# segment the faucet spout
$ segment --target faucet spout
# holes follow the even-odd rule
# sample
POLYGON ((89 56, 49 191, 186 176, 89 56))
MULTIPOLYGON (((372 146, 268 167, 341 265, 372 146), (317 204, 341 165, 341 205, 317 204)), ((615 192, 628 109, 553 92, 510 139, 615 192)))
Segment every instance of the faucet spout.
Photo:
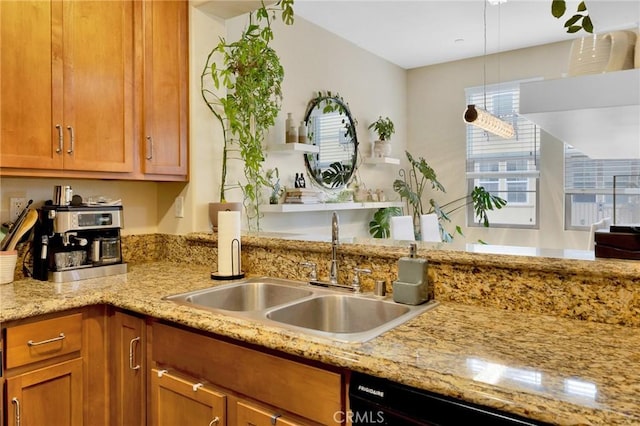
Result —
POLYGON ((337 250, 339 242, 339 220, 337 212, 334 211, 332 215, 332 258, 330 266, 330 274, 329 281, 333 284, 338 284, 338 273, 337 250))

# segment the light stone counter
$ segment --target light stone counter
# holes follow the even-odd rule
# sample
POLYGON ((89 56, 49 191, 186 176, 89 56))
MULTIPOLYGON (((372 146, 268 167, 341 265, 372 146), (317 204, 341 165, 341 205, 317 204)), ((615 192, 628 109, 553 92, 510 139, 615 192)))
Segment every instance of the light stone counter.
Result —
POLYGON ((62 284, 26 279, 0 286, 0 321, 4 322, 67 309, 103 303, 307 358, 368 373, 417 387, 548 422, 566 425, 640 425, 640 328, 548 316, 535 313, 517 312, 444 300, 437 307, 383 335, 363 344, 336 343, 209 312, 177 305, 160 299, 166 295, 220 284, 209 279, 210 266, 162 261, 130 265, 129 274, 62 284))

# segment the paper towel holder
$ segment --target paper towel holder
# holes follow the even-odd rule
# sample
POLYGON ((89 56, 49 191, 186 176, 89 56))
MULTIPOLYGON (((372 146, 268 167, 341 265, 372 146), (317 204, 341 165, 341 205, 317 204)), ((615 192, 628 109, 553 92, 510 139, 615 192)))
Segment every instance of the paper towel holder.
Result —
POLYGON ((232 240, 230 248, 232 253, 237 253, 237 258, 232 255, 231 260, 232 265, 231 269, 232 273, 231 275, 223 275, 218 272, 211 272, 211 279, 218 280, 230 280, 241 279, 245 277, 245 273, 239 270, 241 262, 240 261, 240 242, 237 238, 232 240), (238 266, 238 274, 233 274, 234 269, 235 271, 234 263, 234 259, 238 266))

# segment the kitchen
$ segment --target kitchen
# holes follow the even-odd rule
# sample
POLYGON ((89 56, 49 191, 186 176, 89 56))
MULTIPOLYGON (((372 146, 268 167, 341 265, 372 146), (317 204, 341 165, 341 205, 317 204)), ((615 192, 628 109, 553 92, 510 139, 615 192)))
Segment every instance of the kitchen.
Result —
MULTIPOLYGON (((91 182, 79 180, 66 181, 71 183, 76 193, 84 195, 104 194, 113 198, 122 198, 125 209, 125 226, 124 231, 131 237, 132 243, 130 243, 131 251, 126 253, 125 258, 133 264, 135 260, 147 258, 156 259, 170 259, 162 246, 168 241, 175 241, 188 245, 193 242, 203 252, 204 256, 198 256, 194 261, 203 264, 206 271, 206 265, 211 266, 214 258, 211 251, 214 247, 214 243, 208 240, 206 236, 181 237, 179 236, 195 231, 207 231, 209 226, 205 211, 207 202, 211 200, 215 185, 208 184, 216 181, 214 176, 200 176, 215 172, 209 165, 216 158, 207 158, 198 151, 198 156, 191 154, 191 180, 187 189, 184 184, 179 183, 123 182, 91 182), (183 194, 185 198, 185 203, 199 214, 193 213, 182 219, 174 218, 173 204, 175 197, 183 194), (135 240, 143 241, 146 234, 151 236, 153 243, 135 245, 135 240), (146 253, 135 251, 144 245, 147 249, 146 253), (158 205, 158 209, 148 209, 148 205, 158 205), (194 170, 198 170, 196 179, 194 170), (164 238, 162 234, 169 234, 164 238), (156 233, 161 235, 155 237, 156 233)), ((210 118, 198 103, 197 83, 201 66, 198 59, 204 57, 210 47, 210 40, 215 39, 215 34, 208 33, 202 37, 205 41, 201 40, 198 44, 192 39, 193 45, 200 46, 201 50, 197 52, 193 46, 189 56, 192 62, 191 71, 191 119, 190 142, 192 151, 200 145, 209 145, 208 141, 213 127, 210 118), (209 125, 197 126, 201 122, 205 122, 209 125), (200 113, 202 120, 194 118, 200 113)), ((377 61, 365 53, 359 52, 358 55, 364 56, 370 61, 375 61, 373 65, 379 68, 388 69, 388 74, 380 79, 386 83, 379 85, 390 92, 384 104, 398 105, 396 111, 404 111, 404 103, 397 90, 405 86, 403 72, 383 61, 377 61), (389 81, 397 81, 396 86, 391 85, 389 81), (395 100, 394 95, 400 98, 395 100)), ((6 191, 11 191, 17 188, 26 192, 26 188, 41 187, 32 193, 30 188, 27 195, 35 199, 44 199, 50 196, 50 188, 55 184, 60 183, 60 179, 33 179, 3 178, 3 195, 6 191), (23 184, 28 186, 22 187, 23 184)), ((302 111, 312 92, 318 88, 327 85, 323 80, 311 81, 314 77, 314 73, 308 73, 305 77, 305 81, 309 81, 310 87, 300 91, 298 100, 284 105, 282 110, 302 111)), ((631 283, 637 282, 637 265, 624 263, 619 266, 615 262, 611 264, 607 263, 603 273, 612 274, 611 276, 619 276, 618 280, 631 283)), ((190 12, 191 28, 202 28, 209 32, 213 31, 215 24, 220 22, 191 7, 190 12)), ((24 306, 30 306, 26 301, 29 297, 23 292, 27 287, 17 288, 18 293, 14 302, 3 306, 3 319, 16 319, 15 315, 20 315, 15 310, 24 301, 24 306)), ((322 71, 326 73, 335 72, 335 89, 346 95, 339 82, 348 80, 352 84, 354 75, 359 75, 357 67, 349 77, 344 75, 345 69, 337 70, 337 67, 329 67, 322 71)), ((152 315, 148 308, 144 307, 144 297, 139 297, 127 302, 118 301, 115 305, 125 309, 152 315)), ((263 274, 272 275, 276 272, 263 269, 266 262, 257 255, 246 262, 248 270, 255 274, 263 274)), ((386 250, 391 253, 391 259, 386 255, 380 256, 390 265, 389 275, 386 279, 391 279, 395 262, 399 256, 404 254, 404 248, 399 247, 386 250)), ((363 261, 366 257, 361 248, 356 247, 350 248, 347 243, 344 247, 347 256, 351 250, 355 258, 351 263, 362 266, 363 261)), ((557 264, 561 271, 565 265, 572 273, 568 275, 579 275, 579 269, 583 267, 589 269, 589 263, 580 263, 574 264, 558 260, 557 264)), ((50 303, 56 306, 52 310, 57 310, 76 307, 72 304, 85 303, 75 299, 65 301, 54 298, 50 303)), ((250 330, 245 330, 229 328, 230 335, 236 334, 242 340, 261 344, 255 337, 250 337, 250 330)), ((90 301, 86 303, 97 303, 114 302, 106 292, 101 294, 97 293, 88 296, 90 301)), ((286 278, 305 279, 303 271, 295 270, 295 258, 289 260, 291 268, 286 278)), ((317 244, 321 253, 315 255, 319 265, 324 265, 328 259, 328 252, 324 244, 317 244)), ((612 331, 612 336, 616 337, 628 332, 630 336, 627 342, 637 341, 637 333, 633 333, 633 329, 624 328, 619 331, 612 331)), ((348 96, 350 104, 355 111, 358 104, 358 111, 363 111, 362 106, 366 102, 358 103, 359 96, 348 96)), ((309 31, 319 31, 318 29, 304 24, 302 20, 290 28, 283 29, 283 31, 291 31, 299 24, 309 31)), ((326 345, 321 345, 315 349, 315 358, 322 360, 326 345)), ((299 353, 305 350, 292 344, 284 349, 299 353)), ((379 114, 376 109, 365 113, 357 113, 363 117, 368 116, 375 117, 379 114)), ((246 244, 248 255, 251 251, 251 239, 245 242, 243 238, 243 251, 246 244)), ((132 273, 131 280, 132 287, 138 273, 132 264, 132 273)), ((464 301, 466 296, 456 293, 456 297, 450 296, 453 301, 458 297, 457 302, 464 301)), ((161 295, 166 295, 171 292, 176 292, 181 290, 174 286, 161 295)), ((477 295, 475 300, 481 303, 492 303, 477 295)), ((194 287, 206 285, 206 280, 192 283, 194 287)), ((178 275, 168 277, 173 281, 178 276, 182 277, 183 270, 178 269, 178 275)), ((613 301, 620 301, 621 294, 607 299, 613 301)), ((340 354, 333 354, 333 362, 339 362, 340 354)), ((313 253, 313 243, 305 247, 308 252, 313 253)), ((624 304, 621 305, 633 312, 633 305, 624 304)), ((498 322, 502 321, 497 313, 498 317, 489 317, 488 321, 492 319, 498 322)), ((300 243, 301 253, 306 253, 304 243, 300 243)), ((626 320, 618 318, 615 323, 625 324, 626 320)), ((12 299, 3 292, 3 301, 12 299)), ((435 253, 431 256, 442 256, 446 259, 448 255, 435 253)), ((397 136, 398 141, 402 141, 402 135, 399 130, 397 136)), ((260 248, 262 243, 255 241, 255 247, 260 248)), ((60 291, 71 290, 69 287, 63 286, 60 291)), ((541 300, 537 310, 546 303, 541 300)), ((180 249, 171 256, 183 253, 180 249)), ((451 255, 454 259, 449 261, 455 263, 455 253, 451 255)), ((276 37, 276 42, 280 41, 283 37, 276 37)), ((535 317, 523 317, 532 321, 535 317)), ((285 68, 289 69, 290 65, 285 62, 285 68)), ((391 369, 393 364, 384 364, 391 369)), ((500 298, 499 296, 493 302, 497 303, 500 298)), ((637 296, 632 296, 631 300, 636 300, 637 296)), ((330 221, 326 220, 326 226, 328 227, 330 221)), ((620 306, 611 310, 620 310, 620 306)), ((271 344, 276 346, 280 344, 275 342, 271 344)), ((518 262, 517 258, 509 259, 518 262)), ((232 326, 225 323, 226 328, 232 326)), ((375 352, 381 348, 373 348, 375 352)), ((288 250, 281 249, 285 254, 288 250)), ((7 286, 2 291, 7 292, 7 286)), ((283 54, 283 61, 287 58, 283 54)), ((512 321, 516 319, 508 316, 512 321)), ((629 325, 636 325, 632 321, 629 325)), ((587 329, 592 326, 586 324, 587 329)), ((566 45, 563 50, 566 54, 566 45)), ((360 73, 366 70, 361 68, 360 73)), ((278 334, 273 332, 272 337, 278 334)), ((404 93, 405 88, 399 93, 404 93)), ((320 275, 325 275, 322 270, 320 275)), ((473 308, 468 309, 473 313, 473 308)), ((439 262, 445 262, 442 258, 439 262)), ((632 284, 628 284, 632 290, 632 284)), ((588 317, 592 314, 584 314, 588 317)), ((317 74, 315 78, 320 78, 317 74)), ((633 357, 630 362, 634 362, 633 357)), ((508 298, 513 297, 504 295, 508 298)), ((637 293, 631 292, 632 295, 637 293)), ((500 266, 496 264, 492 266, 500 266)), ((487 275, 491 275, 490 271, 487 275)), ((598 326, 594 326, 596 330, 598 326)))

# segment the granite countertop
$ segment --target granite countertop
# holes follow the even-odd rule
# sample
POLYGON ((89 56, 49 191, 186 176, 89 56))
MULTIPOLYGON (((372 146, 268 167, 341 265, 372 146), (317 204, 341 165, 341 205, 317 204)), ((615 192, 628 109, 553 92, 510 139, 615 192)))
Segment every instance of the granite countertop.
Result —
POLYGON ((618 326, 446 302, 371 341, 359 344, 338 343, 248 321, 175 304, 161 299, 167 295, 221 284, 210 280, 208 267, 162 262, 129 265, 129 274, 60 284, 26 279, 0 286, 0 322, 103 303, 314 360, 371 374, 414 386, 551 423, 567 425, 597 425, 640 424, 640 328, 618 326))

